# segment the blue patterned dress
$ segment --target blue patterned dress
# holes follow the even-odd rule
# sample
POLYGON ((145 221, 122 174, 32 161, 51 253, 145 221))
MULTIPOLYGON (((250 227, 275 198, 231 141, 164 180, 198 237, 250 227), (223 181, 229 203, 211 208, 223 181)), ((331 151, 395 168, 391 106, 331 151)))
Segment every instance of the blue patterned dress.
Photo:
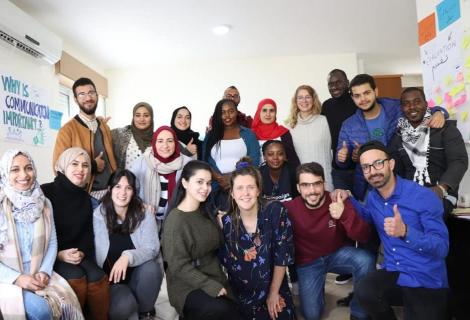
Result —
MULTIPOLYGON (((247 319, 254 319, 259 320, 270 319, 266 301, 269 292, 274 266, 287 266, 293 263, 294 259, 293 250, 293 238, 292 227, 287 215, 287 210, 276 200, 258 212, 257 231, 253 234, 248 234, 241 220, 237 236, 236 227, 229 215, 225 215, 222 220, 225 244, 220 253, 222 262, 227 270, 231 287, 241 306, 242 311, 247 319)), ((286 276, 278 292, 286 305, 276 319, 295 319, 294 307, 286 276)))

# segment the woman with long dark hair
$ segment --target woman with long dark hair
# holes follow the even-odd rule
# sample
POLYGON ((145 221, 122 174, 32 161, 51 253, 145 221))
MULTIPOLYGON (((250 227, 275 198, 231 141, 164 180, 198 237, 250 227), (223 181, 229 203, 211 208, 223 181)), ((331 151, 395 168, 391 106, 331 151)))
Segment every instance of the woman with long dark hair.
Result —
POLYGON ((221 255, 223 264, 227 270, 230 284, 241 305, 242 312, 246 318, 259 320, 280 319, 295 319, 295 314, 292 298, 285 275, 287 266, 293 263, 293 239, 292 228, 285 209, 279 201, 272 202, 265 206, 260 205, 260 197, 262 186, 261 176, 258 170, 245 159, 241 159, 231 176, 230 185, 230 206, 227 214, 221 217, 221 222, 225 244, 222 250, 221 255))
POLYGON ((178 139, 180 146, 181 153, 193 159, 202 159, 202 142, 199 138, 199 133, 191 130, 192 115, 190 111, 185 105, 174 110, 172 116, 170 124, 172 129, 174 130, 178 139))
POLYGON ((219 263, 216 253, 222 243, 216 223, 212 221, 204 208, 205 202, 211 191, 212 174, 210 166, 205 162, 194 160, 185 165, 178 183, 172 203, 172 208, 165 222, 163 234, 163 251, 164 259, 168 265, 166 272, 170 302, 184 319, 216 320, 221 319, 241 319, 236 304, 232 301, 226 277, 219 263))
POLYGON ((246 156, 250 157, 254 165, 258 166, 260 162, 260 151, 258 142, 254 133, 249 129, 239 125, 237 118, 238 112, 235 104, 232 100, 224 99, 218 102, 215 108, 212 118, 212 128, 206 135, 203 146, 203 160, 209 163, 212 169, 214 179, 216 183, 214 184, 215 202, 220 207, 226 209, 227 192, 230 186, 230 174, 235 168, 237 161, 242 157, 246 156))
POLYGON ((108 274, 110 283, 110 319, 133 319, 138 316, 151 316, 155 314, 154 305, 158 296, 163 275, 160 265, 156 260, 160 247, 155 217, 150 211, 146 210, 141 200, 138 196, 138 183, 134 174, 128 170, 117 170, 110 178, 108 185, 109 190, 103 198, 101 205, 94 210, 93 224, 95 237, 96 257, 97 264, 108 274))
POLYGON ((55 166, 56 176, 53 182, 41 185, 41 187, 45 195, 52 203, 54 219, 57 233, 58 245, 57 258, 54 265, 54 270, 69 282, 76 294, 83 310, 87 309, 89 319, 104 319, 108 316, 109 300, 109 285, 108 278, 103 270, 96 265, 95 258, 93 223, 93 212, 90 195, 86 192, 85 188, 89 180, 91 172, 91 162, 88 154, 84 149, 75 147, 67 149, 60 155, 55 166))

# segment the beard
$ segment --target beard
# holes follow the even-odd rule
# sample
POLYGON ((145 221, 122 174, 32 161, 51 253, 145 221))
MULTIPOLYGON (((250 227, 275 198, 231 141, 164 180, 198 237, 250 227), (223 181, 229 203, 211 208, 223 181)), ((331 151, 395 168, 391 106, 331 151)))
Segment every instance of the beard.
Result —
POLYGON ((98 102, 96 101, 93 107, 89 108, 87 108, 83 105, 85 104, 78 104, 81 111, 88 115, 94 115, 97 108, 97 106, 98 102))
POLYGON ((311 193, 307 195, 306 195, 305 199, 302 195, 302 200, 303 200, 307 208, 311 209, 315 209, 319 207, 323 202, 324 199, 326 195, 324 191, 322 194, 318 193, 311 193), (307 198, 312 195, 316 195, 317 196, 321 195, 316 202, 312 203, 310 203, 307 199, 307 198))
POLYGON ((385 175, 381 173, 377 173, 373 175, 372 175, 367 178, 368 183, 372 186, 378 189, 379 189, 386 185, 390 179, 391 176, 389 175, 385 176, 385 175), (382 179, 381 180, 373 181, 371 180, 376 177, 382 177, 382 179))
POLYGON ((376 105, 377 104, 377 100, 375 98, 371 105, 368 108, 364 109, 360 109, 364 112, 368 112, 372 110, 376 105))

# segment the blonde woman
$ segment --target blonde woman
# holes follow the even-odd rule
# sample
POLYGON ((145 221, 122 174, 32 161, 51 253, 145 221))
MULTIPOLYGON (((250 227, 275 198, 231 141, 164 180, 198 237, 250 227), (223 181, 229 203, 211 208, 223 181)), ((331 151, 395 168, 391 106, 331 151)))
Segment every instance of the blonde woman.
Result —
POLYGON ((317 94, 311 86, 305 85, 301 85, 296 90, 291 103, 291 108, 289 117, 286 123, 292 136, 294 147, 301 163, 314 162, 320 163, 325 170, 326 180, 326 189, 331 190, 333 186, 332 182, 331 173, 332 154, 331 149, 331 137, 329 128, 326 117, 320 114, 321 110, 321 104, 317 94))

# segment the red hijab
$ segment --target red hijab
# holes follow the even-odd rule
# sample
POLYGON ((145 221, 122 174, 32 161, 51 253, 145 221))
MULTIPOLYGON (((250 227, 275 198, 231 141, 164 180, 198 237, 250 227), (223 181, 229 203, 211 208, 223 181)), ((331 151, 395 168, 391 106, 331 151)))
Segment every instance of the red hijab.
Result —
MULTIPOLYGON (((161 126, 154 132, 152 137, 151 144, 154 157, 159 161, 163 163, 168 163, 178 158, 180 155, 179 143, 175 131, 171 127, 167 126, 161 126), (170 157, 166 158, 161 157, 158 153, 155 145, 157 140, 158 135, 165 130, 170 132, 173 137, 175 145, 175 151, 170 157)), ((176 185, 176 170, 171 173, 167 174, 159 174, 165 177, 168 181, 168 201, 170 201, 173 191, 176 185)))
POLYGON ((271 104, 277 112, 277 106, 274 100, 267 98, 260 101, 256 112, 253 120, 251 129, 255 134, 258 140, 269 140, 276 139, 288 132, 288 129, 281 125, 277 125, 276 118, 273 123, 269 124, 265 124, 261 121, 260 116, 261 111, 264 106, 268 104, 271 104))

